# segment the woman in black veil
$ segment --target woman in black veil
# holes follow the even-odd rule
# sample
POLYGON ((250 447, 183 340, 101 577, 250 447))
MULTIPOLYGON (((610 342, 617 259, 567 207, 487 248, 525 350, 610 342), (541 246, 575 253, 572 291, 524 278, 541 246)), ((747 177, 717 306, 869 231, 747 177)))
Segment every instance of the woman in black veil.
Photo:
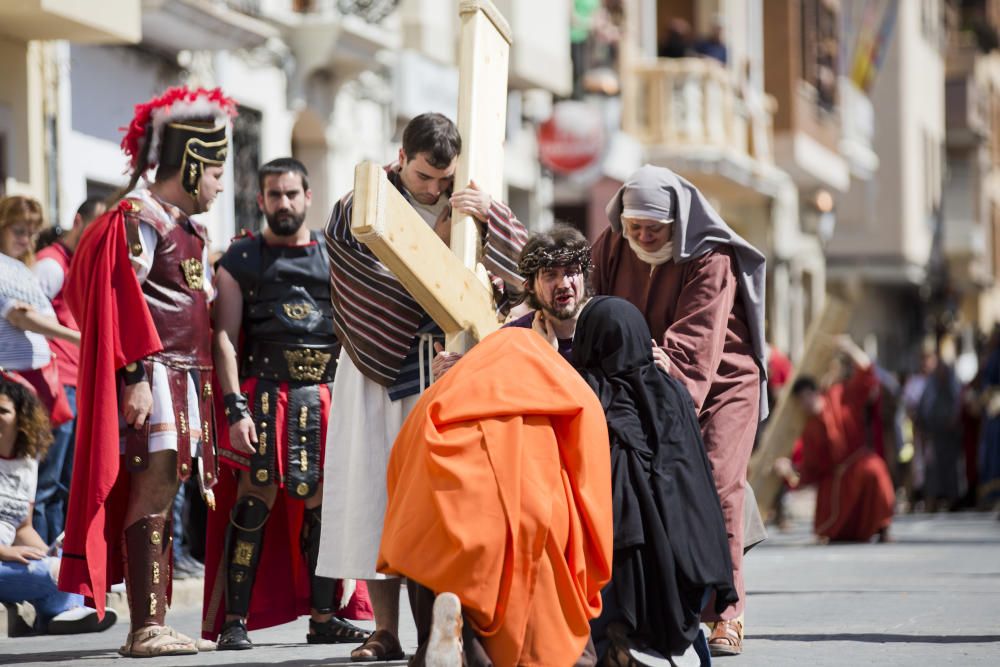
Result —
POLYGON ((732 567, 723 517, 692 400, 684 386, 654 365, 649 329, 641 313, 629 302, 613 297, 592 298, 579 315, 573 345, 576 366, 604 406, 610 436, 614 525, 614 555, 612 579, 602 593, 605 605, 602 615, 592 623, 593 638, 608 665, 640 665, 641 657, 629 649, 652 649, 665 657, 682 655, 697 639, 704 647, 703 664, 708 664, 707 646, 700 632, 700 613, 712 592, 719 611, 737 599, 732 580, 732 567))

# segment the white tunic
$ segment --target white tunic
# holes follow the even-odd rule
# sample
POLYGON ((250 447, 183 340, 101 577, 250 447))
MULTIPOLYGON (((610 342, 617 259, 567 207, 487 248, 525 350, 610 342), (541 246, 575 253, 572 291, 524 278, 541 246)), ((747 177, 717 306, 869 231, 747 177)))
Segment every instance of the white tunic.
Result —
POLYGON ((380 544, 387 501, 386 475, 389 457, 394 441, 410 411, 420 398, 418 394, 395 401, 389 399, 387 388, 365 377, 356 367, 346 352, 341 351, 333 387, 325 456, 321 542, 317 570, 318 575, 335 578, 380 579, 386 576, 374 571, 380 544))

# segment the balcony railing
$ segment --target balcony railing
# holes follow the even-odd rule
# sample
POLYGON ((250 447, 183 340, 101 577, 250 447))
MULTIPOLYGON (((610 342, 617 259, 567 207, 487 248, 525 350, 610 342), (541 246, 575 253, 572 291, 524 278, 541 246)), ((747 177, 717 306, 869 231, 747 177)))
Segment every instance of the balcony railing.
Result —
POLYGON ((623 102, 624 129, 644 143, 662 146, 668 149, 709 148, 720 149, 769 164, 773 163, 773 132, 772 121, 774 100, 761 91, 737 84, 733 76, 717 61, 704 58, 684 58, 680 59, 661 59, 636 65, 628 75, 634 78, 632 92, 623 102))

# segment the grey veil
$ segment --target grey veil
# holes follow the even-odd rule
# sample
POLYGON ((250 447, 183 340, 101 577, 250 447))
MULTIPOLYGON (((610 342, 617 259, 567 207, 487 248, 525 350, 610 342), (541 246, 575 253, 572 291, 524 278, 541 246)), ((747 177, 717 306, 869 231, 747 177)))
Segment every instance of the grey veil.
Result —
POLYGON ((737 262, 737 271, 739 279, 739 293, 744 302, 755 357, 761 372, 761 389, 760 420, 766 418, 768 411, 765 387, 767 350, 764 333, 766 268, 764 255, 732 230, 693 184, 666 168, 647 164, 632 174, 607 205, 606 211, 612 228, 615 232, 621 233, 623 210, 633 215, 655 219, 673 219, 673 260, 679 264, 700 256, 720 245, 732 246, 737 262))

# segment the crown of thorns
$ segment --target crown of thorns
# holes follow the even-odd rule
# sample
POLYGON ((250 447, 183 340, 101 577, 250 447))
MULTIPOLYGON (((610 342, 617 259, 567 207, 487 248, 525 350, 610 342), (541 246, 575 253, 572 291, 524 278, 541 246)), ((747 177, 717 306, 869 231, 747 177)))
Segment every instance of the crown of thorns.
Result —
POLYGON ((586 272, 590 267, 591 260, 589 248, 585 246, 576 248, 568 247, 540 247, 522 255, 518 265, 518 272, 525 277, 533 276, 536 272, 544 268, 575 266, 579 266, 582 272, 586 272))

